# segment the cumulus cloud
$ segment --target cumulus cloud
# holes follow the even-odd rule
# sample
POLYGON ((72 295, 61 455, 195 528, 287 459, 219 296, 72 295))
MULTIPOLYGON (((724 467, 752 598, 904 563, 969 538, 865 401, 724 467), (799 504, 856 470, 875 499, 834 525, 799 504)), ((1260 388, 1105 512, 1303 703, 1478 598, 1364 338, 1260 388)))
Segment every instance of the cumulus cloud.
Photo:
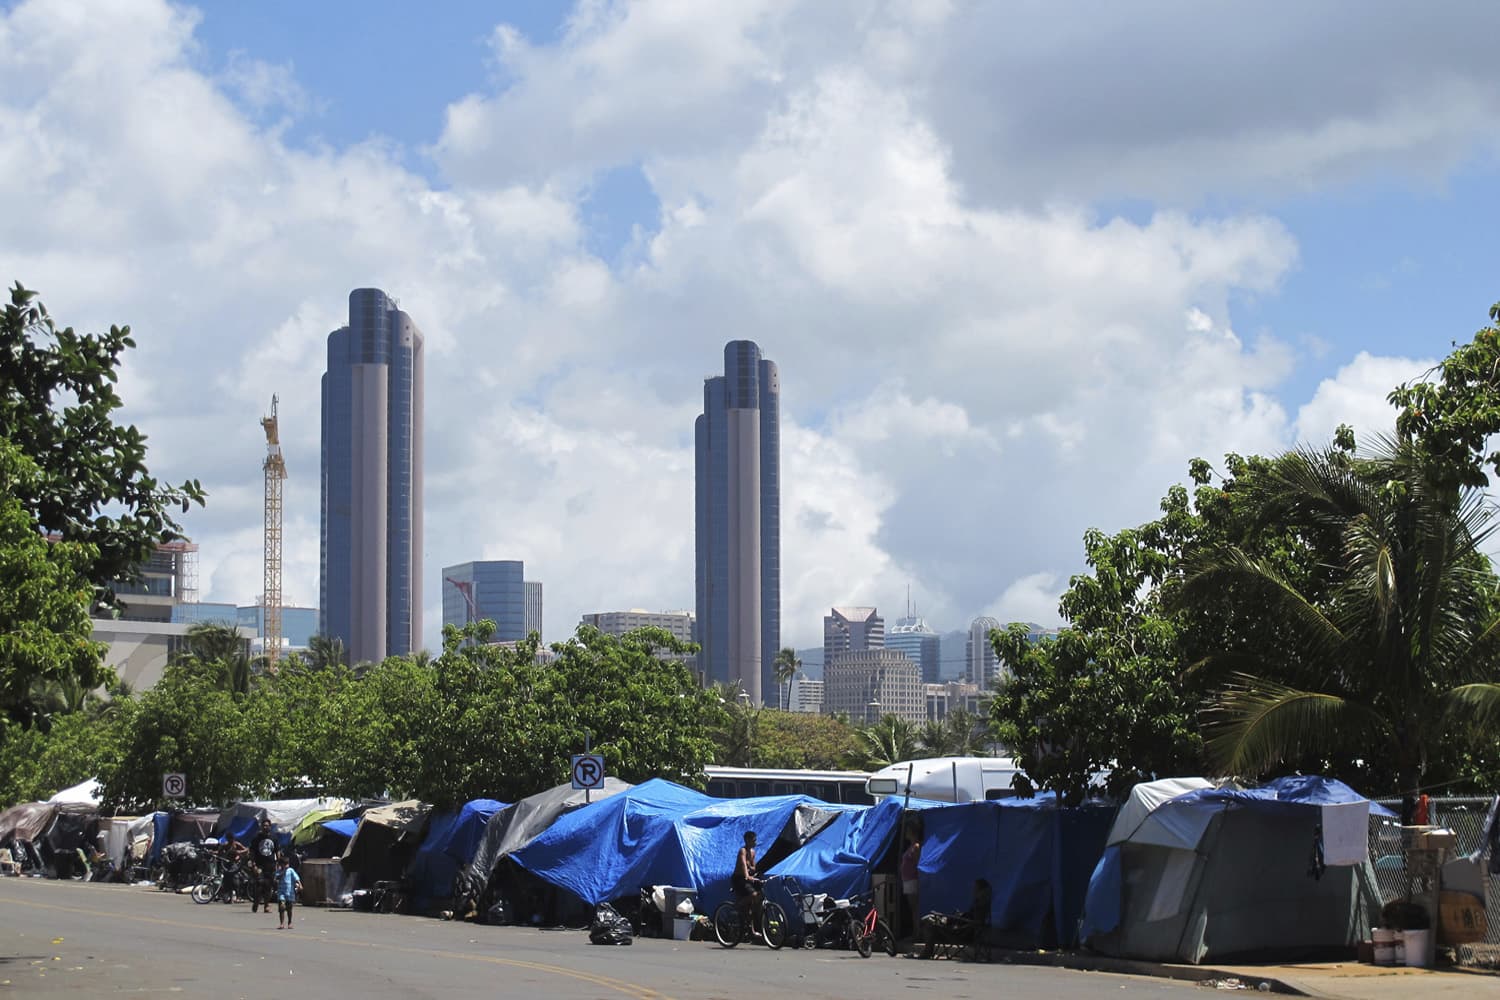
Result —
POLYGON ((1348 424, 1355 430, 1357 439, 1368 442, 1378 435, 1391 435, 1394 431, 1396 413, 1386 398, 1397 385, 1417 379, 1436 365, 1437 361, 1372 356, 1362 350, 1332 377, 1322 380, 1310 400, 1299 409, 1295 425, 1297 441, 1319 446, 1329 443, 1339 424, 1348 424))
MULTIPOLYGON (((1276 449, 1386 390, 1416 363, 1359 357, 1290 419, 1279 390, 1305 356, 1274 335, 1235 332, 1235 306, 1246 296, 1273 296, 1299 256, 1295 234, 1265 212, 1196 213, 1178 193, 1281 179, 1268 157, 1313 183, 1356 154, 1441 164, 1461 129, 1487 119, 1488 79, 1469 74, 1466 42, 1445 78, 1407 89, 1409 115, 1458 94, 1425 135, 1398 127, 1396 84, 1364 97, 1340 83, 1322 100, 1275 103, 1269 84, 1242 89, 1252 107, 1208 112, 1226 85, 1187 87, 1171 71, 1202 67, 1206 54, 1163 51, 1145 74, 1167 109, 1136 93, 1139 129, 1104 128, 1120 104, 1097 79, 1061 81, 1065 42, 1085 53, 1140 32, 1106 17, 1043 30, 1024 9, 1011 33, 998 32, 990 7, 937 3, 580 4, 556 43, 534 44, 502 25, 493 38, 498 86, 433 109, 439 184, 409 172, 394 141, 297 147, 270 118, 317 106, 288 68, 241 57, 217 77, 193 68, 195 13, 152 0, 113 4, 21 3, 0 20, 0 268, 43 291, 55 314, 80 327, 131 321, 141 344, 124 376, 128 413, 150 435, 154 473, 203 478, 212 500, 187 526, 202 548, 205 598, 248 603, 259 591, 261 415, 278 392, 287 462, 287 595, 309 603, 316 594, 319 385, 327 332, 344 322, 349 289, 379 285, 415 318, 427 341, 426 635, 436 639, 440 567, 474 558, 521 558, 546 588, 548 638, 565 636, 579 612, 692 605, 692 422, 726 339, 756 339, 783 375, 783 638, 810 645, 826 608, 840 602, 893 607, 909 582, 937 627, 960 625, 982 611, 1050 623, 1084 530, 1145 520, 1191 456, 1276 449), (583 202, 598 171, 636 163, 661 205, 660 217, 614 265, 591 254, 583 202), (1100 211, 1099 196, 1161 194, 1157 209, 1132 220, 1100 211), (1073 127, 1042 126, 1082 96, 1073 127)), ((1318 53, 1289 52, 1290 76, 1311 84, 1318 53)))

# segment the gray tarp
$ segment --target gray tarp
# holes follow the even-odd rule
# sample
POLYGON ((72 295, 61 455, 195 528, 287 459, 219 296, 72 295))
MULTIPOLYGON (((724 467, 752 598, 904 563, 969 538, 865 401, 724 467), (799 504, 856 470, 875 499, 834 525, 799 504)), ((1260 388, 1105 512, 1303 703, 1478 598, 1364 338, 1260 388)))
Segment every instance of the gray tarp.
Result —
POLYGON ((19 804, 0 815, 0 841, 12 839, 30 842, 38 840, 51 827, 59 807, 53 803, 38 802, 19 804))
MULTIPOLYGON (((550 827, 558 817, 585 804, 585 792, 564 784, 523 799, 494 814, 487 824, 484 836, 468 869, 469 875, 479 889, 486 886, 501 858, 525 846, 550 827)), ((606 777, 604 788, 592 791, 591 799, 596 802, 629 789, 633 786, 612 777, 606 777)))

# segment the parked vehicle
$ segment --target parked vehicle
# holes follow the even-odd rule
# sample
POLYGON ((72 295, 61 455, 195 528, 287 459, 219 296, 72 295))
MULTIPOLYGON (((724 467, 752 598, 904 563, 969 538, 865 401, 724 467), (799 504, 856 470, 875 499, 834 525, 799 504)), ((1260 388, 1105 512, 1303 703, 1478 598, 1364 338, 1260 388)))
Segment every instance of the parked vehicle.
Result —
POLYGON ((867 780, 865 786, 870 796, 877 801, 885 797, 910 795, 915 798, 956 803, 1010 798, 1015 796, 1014 779, 1024 773, 1013 759, 994 757, 939 757, 898 762, 876 771, 867 780))

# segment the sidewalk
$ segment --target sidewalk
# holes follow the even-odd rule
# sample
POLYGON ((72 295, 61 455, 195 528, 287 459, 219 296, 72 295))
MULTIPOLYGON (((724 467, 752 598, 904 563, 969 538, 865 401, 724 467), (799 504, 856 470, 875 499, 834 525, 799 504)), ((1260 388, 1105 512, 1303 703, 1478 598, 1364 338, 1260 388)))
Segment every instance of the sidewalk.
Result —
POLYGON ((1351 962, 1304 963, 1281 965, 1217 965, 1209 967, 1130 960, 1082 953, 999 951, 994 954, 998 962, 1041 965, 1080 970, 1171 979, 1200 983, 1216 991, 1237 992, 1225 982, 1236 979, 1246 991, 1256 991, 1265 982, 1270 992, 1345 1000, 1404 1000, 1416 998, 1500 997, 1500 973, 1451 968, 1427 969, 1400 967, 1380 967, 1351 962))

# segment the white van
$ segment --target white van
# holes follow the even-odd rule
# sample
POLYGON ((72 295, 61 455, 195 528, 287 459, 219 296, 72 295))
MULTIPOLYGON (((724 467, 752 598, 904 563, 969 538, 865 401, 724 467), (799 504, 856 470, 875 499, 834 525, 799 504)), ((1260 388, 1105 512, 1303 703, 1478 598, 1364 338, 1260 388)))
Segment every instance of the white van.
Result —
POLYGON ((866 782, 866 790, 875 800, 890 796, 904 797, 909 793, 914 798, 958 803, 979 800, 994 800, 1014 797, 1013 779, 1022 772, 1014 759, 993 757, 938 757, 896 763, 874 772, 866 782))

